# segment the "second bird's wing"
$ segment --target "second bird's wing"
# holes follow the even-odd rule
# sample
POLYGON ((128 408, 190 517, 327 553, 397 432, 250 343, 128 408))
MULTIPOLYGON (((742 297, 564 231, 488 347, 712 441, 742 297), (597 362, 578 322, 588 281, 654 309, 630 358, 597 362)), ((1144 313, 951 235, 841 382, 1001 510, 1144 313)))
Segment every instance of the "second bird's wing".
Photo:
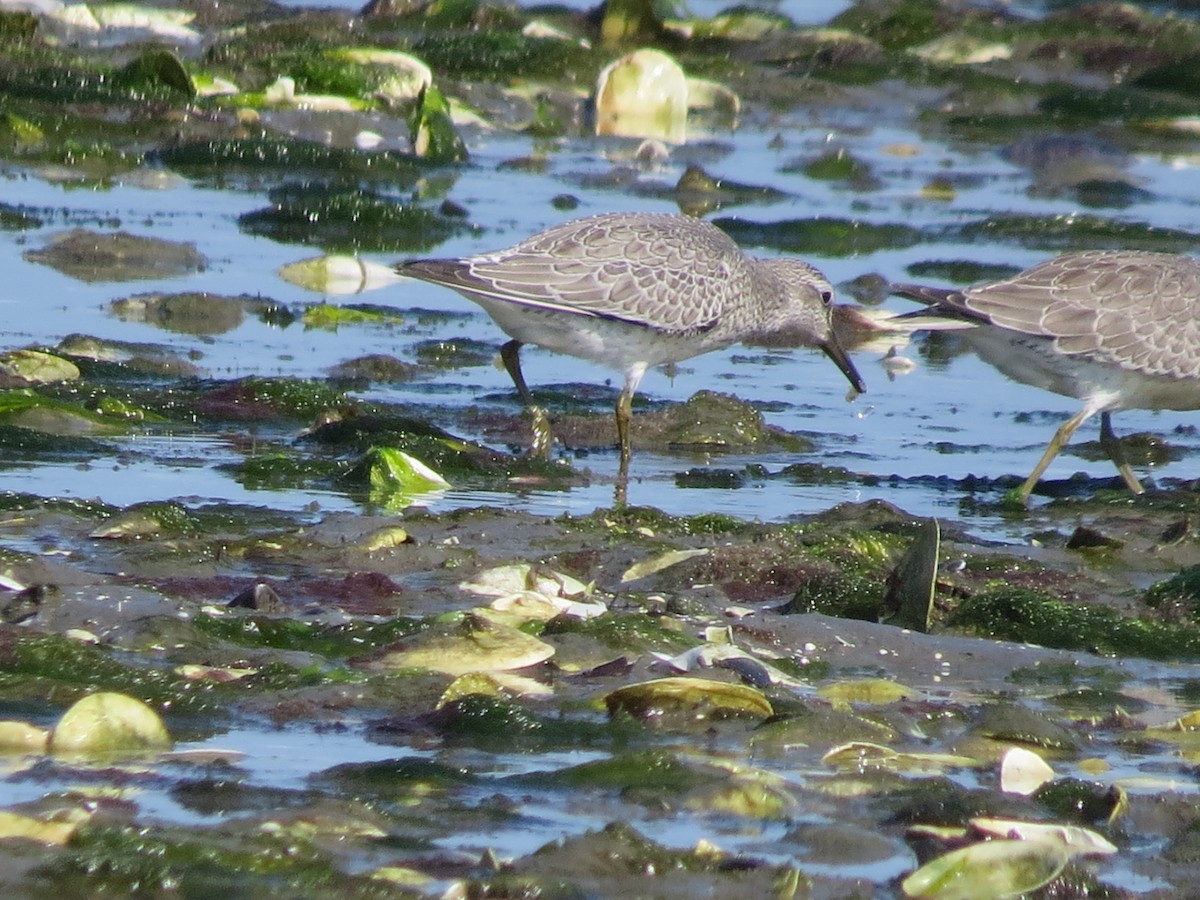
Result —
POLYGON ((1068 254, 1050 260, 1006 280, 964 290, 964 305, 997 325, 1028 334, 1047 336, 1063 353, 1088 355, 1145 374, 1181 378, 1200 378, 1200 264, 1188 257, 1151 252, 1102 250, 1068 254))

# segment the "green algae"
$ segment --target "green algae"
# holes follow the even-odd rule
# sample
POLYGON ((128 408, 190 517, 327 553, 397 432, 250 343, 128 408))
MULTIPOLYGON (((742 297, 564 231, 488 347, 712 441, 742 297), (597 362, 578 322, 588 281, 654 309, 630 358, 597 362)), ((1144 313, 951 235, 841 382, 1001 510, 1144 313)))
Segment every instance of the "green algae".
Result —
POLYGON ((428 33, 414 45, 413 52, 428 64, 440 77, 504 82, 519 78, 584 78, 593 77, 606 61, 595 51, 558 40, 525 36, 518 32, 498 30, 482 30, 469 33, 428 33))
POLYGON ((422 90, 409 119, 412 146, 415 154, 430 163, 439 165, 464 163, 470 158, 466 145, 453 124, 450 105, 440 90, 430 84, 422 90))
POLYGON ((873 180, 869 167, 844 150, 839 149, 824 154, 804 164, 803 171, 808 178, 818 180, 854 182, 864 186, 869 185, 873 180))
POLYGON ((200 529, 185 507, 178 503, 170 501, 149 501, 128 506, 91 534, 95 537, 112 538, 138 538, 152 535, 164 538, 196 534, 200 529))
POLYGON ((1026 745, 1061 751, 1076 751, 1079 746, 1079 740, 1075 734, 1052 718, 1039 712, 1018 704, 1001 702, 984 706, 978 713, 972 726, 972 730, 989 738, 1006 743, 1015 742, 1026 745))
POLYGON ((754 731, 750 740, 756 756, 768 758, 785 758, 792 748, 799 746, 810 746, 823 750, 851 742, 889 744, 898 740, 899 732, 887 723, 847 708, 828 708, 813 704, 792 704, 785 713, 765 722, 754 731))
POLYGON ((270 207, 242 214, 237 221, 243 232, 282 242, 315 245, 328 252, 425 252, 467 228, 460 219, 360 187, 294 182, 269 191, 270 207))
POLYGON ((400 639, 417 633, 427 627, 426 621, 407 617, 397 617, 378 623, 355 621, 337 625, 322 625, 285 618, 266 616, 233 616, 220 618, 202 613, 195 617, 195 627, 199 632, 240 646, 257 648, 261 647, 311 653, 330 659, 345 659, 384 647, 400 639))
POLYGON ((603 723, 565 716, 560 713, 547 715, 522 704, 495 697, 478 694, 468 694, 443 705, 435 711, 421 717, 421 725, 434 729, 443 740, 452 745, 467 745, 477 749, 497 753, 546 753, 610 747, 615 743, 624 743, 643 730, 628 723, 603 723))
MULTIPOLYGON (((653 749, 616 754, 607 759, 572 766, 552 772, 536 773, 538 781, 553 787, 585 788, 624 791, 651 791, 666 796, 677 795, 695 788, 715 783, 720 780, 717 776, 683 762, 674 754, 666 750, 653 749)), ((528 780, 534 776, 521 776, 516 780, 528 780)))
POLYGON ((817 463, 791 463, 781 469, 777 477, 792 482, 802 484, 839 484, 854 483, 862 480, 862 476, 848 469, 838 466, 830 466, 817 463))
MULTIPOLYGON (((290 531, 297 526, 296 516, 288 511, 274 509, 268 506, 259 506, 229 502, 210 502, 198 504, 184 508, 188 521, 198 535, 217 536, 247 534, 254 536, 265 536, 274 531, 290 531)), ((133 508, 142 504, 135 504, 133 508)))
POLYGON ((68 439, 84 437, 114 436, 128 433, 131 420, 127 415, 112 416, 99 409, 88 408, 84 402, 68 402, 45 395, 54 389, 44 392, 32 389, 19 389, 0 392, 0 424, 32 430, 68 439))
POLYGON ((1109 715, 1116 709, 1135 715, 1149 710, 1152 706, 1147 701, 1111 688, 1090 686, 1080 686, 1050 697, 1048 702, 1072 717, 1092 716, 1099 719, 1109 715))
POLYGON ((942 10, 921 0, 875 0, 853 5, 850 9, 837 15, 831 22, 831 26, 860 32, 890 49, 900 49, 924 43, 944 33, 947 25, 942 10))
POLYGON ((656 4, 650 0, 607 0, 601 7, 602 13, 599 30, 601 42, 610 47, 645 45, 655 44, 663 38, 664 27, 660 12, 661 4, 656 4))
MULTIPOLYGON (((815 78, 836 85, 871 85, 890 77, 904 62, 894 54, 885 51, 878 43, 863 36, 839 29, 818 29, 813 31, 799 30, 791 34, 792 40, 786 51, 773 55, 769 60, 775 68, 807 85, 815 78)), ((794 103, 794 96, 783 95, 774 99, 775 105, 786 107, 794 103)), ((793 85, 789 94, 797 90, 793 85)))
POLYGON ((184 104, 191 96, 160 77, 145 77, 136 69, 126 72, 103 65, 91 65, 82 58, 40 50, 36 52, 17 52, 0 62, 0 95, 19 100, 51 104, 132 104, 153 101, 165 104, 184 104))
POLYGON ((188 99, 195 98, 196 90, 189 74, 177 56, 163 48, 150 48, 145 50, 135 59, 112 74, 112 81, 135 91, 177 93, 188 99))
POLYGON ((996 587, 964 600, 948 618, 947 625, 994 638, 1032 643, 1054 648, 1090 650, 1107 655, 1138 656, 1159 660, 1194 659, 1200 656, 1200 628, 1174 625, 1124 616, 1106 607, 1068 603, 1037 591, 1016 587, 996 587))
POLYGON ((48 510, 87 519, 99 519, 112 515, 117 508, 96 499, 53 497, 47 498, 32 493, 7 490, 0 492, 0 509, 9 512, 25 512, 39 510, 48 510))
POLYGON ((746 719, 761 721, 774 716, 774 707, 760 690, 746 685, 689 676, 670 676, 626 685, 609 692, 603 698, 610 717, 618 721, 628 717, 664 728, 687 730, 712 727, 712 723, 725 720, 746 719))
POLYGON ((337 764, 314 775, 309 780, 315 785, 332 788, 340 792, 363 799, 400 796, 415 793, 427 793, 429 789, 448 790, 475 783, 479 779, 470 769, 421 758, 406 757, 375 762, 337 764))
MULTIPOLYGON (((147 411, 134 405, 126 400, 108 395, 102 395, 86 401, 87 408, 92 409, 103 416, 139 422, 145 422, 148 417, 147 411)), ((161 417, 153 417, 161 421, 161 417)))
POLYGON ((885 591, 881 578, 840 572, 818 573, 806 579, 792 599, 778 611, 782 613, 800 614, 814 612, 845 618, 859 619, 867 621, 879 621, 885 614, 884 599, 885 591))
POLYGON ((1038 112, 1057 121, 1060 127, 1065 124, 1080 126, 1116 119, 1129 123, 1130 128, 1144 122, 1200 114, 1200 98, 1193 100, 1166 97, 1139 90, 1116 88, 1097 91, 1078 88, 1063 88, 1047 95, 1038 104, 1038 112))
POLYGON ((674 478, 675 487, 687 489, 708 489, 731 490, 743 488, 748 483, 745 473, 727 469, 706 467, 704 468, 694 467, 683 472, 677 473, 674 478))
POLYGON ((1190 821, 1181 833, 1174 836, 1169 845, 1162 850, 1162 857, 1169 863, 1182 866, 1193 867, 1200 863, 1200 821, 1190 821))
POLYGON ((426 718, 443 736, 472 744, 510 751, 543 745, 539 739, 545 727, 541 718, 530 709, 518 703, 479 694, 469 694, 448 702, 426 718))
POLYGON ((348 381, 362 389, 361 385, 373 383, 402 383, 414 381, 423 374, 420 367, 397 358, 389 354, 369 354, 340 362, 329 368, 328 373, 333 382, 348 381))
POLYGON ((207 715, 221 711, 222 703, 208 692, 195 690, 195 685, 169 671, 130 655, 128 663, 117 659, 110 651, 56 635, 17 632, 0 625, 0 696, 6 704, 52 703, 64 706, 84 695, 98 690, 124 693, 138 698, 160 711, 181 715, 207 715))
POLYGON ((872 526, 864 521, 847 526, 833 522, 824 523, 782 537, 796 540, 815 558, 835 565, 841 572, 880 579, 906 549, 916 530, 915 523, 910 521, 898 528, 889 524, 872 526))
POLYGON ((394 447, 371 446, 363 455, 341 478, 345 483, 367 488, 370 503, 379 508, 395 510, 409 506, 422 495, 444 490, 449 487, 449 483, 436 472, 419 459, 394 447))
POLYGON ((1112 814, 1117 803, 1119 794, 1117 787, 1071 778, 1059 778, 1042 786, 1033 794, 1033 798, 1048 809, 1055 818, 1087 825, 1105 822, 1112 814))
MULTIPOLYGON (((681 404, 674 404, 639 418, 639 441, 674 449, 737 450, 768 446, 792 453, 804 452, 805 440, 769 428, 762 412, 734 396, 709 390, 699 390, 681 404)), ((753 467, 748 467, 747 475, 756 476, 753 467)), ((759 477, 766 473, 759 467, 759 477)))
MULTIPOLYGON (((118 436, 140 432, 144 429, 131 429, 132 425, 142 425, 151 428, 168 423, 169 418, 153 408, 152 404, 159 401, 156 391, 139 389, 126 390, 80 381, 76 382, 42 385, 37 389, 41 399, 39 407, 64 410, 74 416, 79 408, 92 417, 91 421, 97 424, 96 434, 100 436, 108 434, 118 436)), ((89 371, 85 360, 80 368, 81 374, 95 374, 89 371)), ((129 378, 130 371, 115 369, 129 378)))
POLYGON ((298 93, 326 94, 370 100, 385 87, 392 72, 389 67, 364 64, 349 57, 343 48, 333 48, 318 52, 301 51, 293 54, 278 54, 272 57, 272 72, 277 75, 285 75, 294 78, 298 93))
POLYGON ((419 20, 426 33, 439 31, 474 30, 489 28, 516 30, 521 28, 525 18, 514 8, 499 5, 483 0, 434 0, 426 6, 415 8, 408 19, 419 20))
POLYGON ((624 538, 636 533, 646 533, 662 537, 678 537, 702 535, 737 535, 760 531, 762 527, 733 516, 719 513, 703 513, 690 516, 673 515, 653 507, 639 506, 625 506, 618 509, 600 510, 585 516, 566 516, 561 521, 573 530, 598 530, 604 533, 610 533, 616 538, 624 538))
POLYGON ((946 238, 972 242, 1010 241, 1020 245, 1041 249, 1102 249, 1114 246, 1130 249, 1183 252, 1195 246, 1200 236, 1192 232, 1139 222, 1120 221, 1092 215, 1048 216, 1012 214, 993 217, 955 227, 946 238))
POLYGON ((333 488, 346 469, 346 465, 343 461, 300 456, 293 452, 282 451, 262 453, 236 463, 221 465, 219 469, 231 473, 237 482, 252 490, 272 490, 311 489, 318 486, 333 488))
POLYGON ((946 777, 923 778, 919 782, 898 784, 885 795, 884 800, 889 810, 888 820, 900 824, 918 824, 952 827, 964 825, 971 817, 1001 814, 1007 808, 1003 800, 988 792, 968 789, 946 777))
POLYGON ((1200 97, 1200 55, 1191 55, 1177 58, 1143 71, 1129 82, 1132 86, 1153 91, 1168 91, 1194 97, 1200 97))
POLYGON ((211 413, 218 413, 220 409, 241 406, 256 410, 261 409, 279 417, 310 420, 327 411, 352 408, 358 405, 343 392, 321 380, 308 379, 249 377, 233 382, 218 383, 215 390, 221 402, 219 404, 211 391, 202 396, 205 409, 211 413))
MULTIPOLYGON (((516 476, 536 477, 545 489, 554 489, 556 485, 566 486, 573 476, 571 470, 558 462, 525 456, 515 457, 457 437, 425 421, 380 411, 365 411, 324 424, 304 436, 304 441, 329 450, 365 454, 372 447, 387 447, 411 455, 456 484, 468 479, 476 483, 484 482, 501 489, 514 489, 509 480, 516 476)), ((339 479, 339 489, 362 490, 369 487, 369 480, 352 474, 352 465, 343 470, 339 479)))
POLYGON ((48 461, 79 459, 91 460, 112 452, 110 446, 92 437, 80 435, 67 435, 53 434, 15 425, 0 423, 0 447, 5 453, 48 461))
POLYGON ((676 653, 697 645, 698 641, 677 629, 668 626, 647 615, 637 613, 627 614, 611 612, 605 615, 587 619, 579 619, 567 616, 559 616, 547 622, 541 632, 541 637, 546 638, 561 635, 573 635, 587 637, 614 650, 628 652, 658 651, 676 653))
POLYGON ((227 895, 232 888, 240 898, 277 898, 281 892, 320 900, 395 897, 405 894, 364 876, 347 875, 337 870, 330 859, 309 843, 263 831, 207 834, 203 839, 196 832, 183 829, 122 825, 86 825, 77 830, 70 846, 33 871, 33 879, 58 893, 130 895, 145 892, 180 892, 189 896, 227 895))
POLYGON ((907 275, 917 279, 940 279, 959 284, 970 284, 1003 280, 1011 277, 1021 271, 1019 267, 1001 264, 992 264, 970 260, 931 260, 908 264, 905 269, 907 275))
POLYGON ((315 328, 335 332, 339 327, 365 325, 392 326, 402 324, 405 320, 405 315, 391 307, 374 304, 357 304, 335 305, 323 303, 306 307, 301 317, 302 322, 306 328, 315 328))
POLYGON ((1175 575, 1151 585, 1143 594, 1142 600, 1149 608, 1169 610, 1174 607, 1182 607, 1188 610, 1193 617, 1200 608, 1200 566, 1190 566, 1183 569, 1175 575))
POLYGON ((147 155, 147 160, 191 175, 207 175, 223 182, 240 171, 257 172, 277 170, 282 177, 294 178, 302 174, 335 174, 343 178, 360 178, 383 184, 391 183, 403 187, 412 186, 422 175, 421 162, 411 155, 385 150, 367 152, 329 146, 311 141, 265 137, 261 138, 217 138, 205 140, 184 140, 156 150, 147 155))
MULTIPOLYGON (((663 885, 683 896, 759 897, 786 900, 809 895, 808 878, 790 865, 772 865, 757 859, 709 853, 702 846, 692 850, 677 850, 650 840, 624 822, 614 822, 597 831, 591 831, 550 843, 522 859, 498 883, 505 896, 543 896, 559 898, 636 896, 645 892, 648 875, 665 876, 663 885)), ((491 888, 493 879, 478 879, 479 887, 491 888)))
POLYGON ((11 41, 14 45, 20 42, 27 42, 34 37, 38 27, 38 19, 33 13, 25 11, 6 11, 0 12, 0 38, 11 41))
POLYGON ((784 13, 742 6, 737 6, 726 10, 709 19, 697 18, 687 20, 694 40, 703 41, 718 39, 752 41, 774 34, 795 31, 795 23, 784 13))
MULTIPOLYGON (((322 685, 333 684, 358 683, 364 680, 356 673, 342 668, 333 668, 317 663, 299 666, 280 661, 271 661, 257 665, 255 673, 236 687, 244 691, 266 692, 271 691, 297 691, 303 688, 314 688, 322 685)), ((227 689, 226 694, 235 694, 237 689, 227 689)))
POLYGON ((788 253, 841 257, 868 254, 875 251, 916 245, 925 239, 919 229, 900 224, 873 224, 860 219, 848 219, 832 217, 816 217, 763 223, 745 219, 720 218, 713 222, 741 245, 757 247, 766 247, 788 253))
POLYGON ((496 350, 493 344, 477 339, 462 336, 457 338, 422 341, 413 346, 413 352, 418 364, 432 368, 446 370, 486 366, 491 364, 496 355, 496 350))
POLYGON ((293 60, 305 55, 316 57, 345 46, 352 34, 344 17, 335 14, 306 11, 298 15, 262 19, 253 17, 241 27, 229 32, 207 49, 203 57, 205 64, 234 79, 261 84, 272 80, 282 69, 276 60, 293 60))

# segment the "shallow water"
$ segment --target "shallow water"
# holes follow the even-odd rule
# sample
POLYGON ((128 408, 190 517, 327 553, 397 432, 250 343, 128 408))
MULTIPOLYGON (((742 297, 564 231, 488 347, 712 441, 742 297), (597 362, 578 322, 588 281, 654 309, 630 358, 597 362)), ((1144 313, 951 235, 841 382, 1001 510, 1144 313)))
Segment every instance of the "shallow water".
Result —
MULTIPOLYGON (((1019 475, 1029 472, 1057 425, 1076 410, 1075 401, 1010 382, 968 353, 926 363, 921 347, 898 346, 916 370, 891 378, 878 350, 857 355, 869 392, 847 403, 845 382, 825 358, 804 350, 774 352, 738 347, 684 362, 673 377, 654 371, 643 381, 641 395, 655 401, 684 399, 703 388, 731 393, 763 407, 769 425, 813 435, 818 449, 799 460, 786 456, 688 458, 640 452, 635 455, 629 501, 682 514, 714 509, 774 522, 846 501, 885 498, 918 515, 952 515, 961 497, 944 485, 886 483, 888 478, 1019 475), (674 474, 699 465, 737 470, 755 462, 774 472, 795 461, 818 462, 885 479, 880 485, 750 486, 736 491, 675 488, 674 474)), ((165 191, 123 186, 97 191, 48 182, 33 173, 10 172, 3 184, 6 202, 58 211, 40 230, 0 233, 0 266, 8 274, 0 302, 11 324, 8 346, 52 345, 70 333, 165 345, 188 355, 218 379, 254 374, 316 377, 341 360, 372 352, 406 358, 416 341, 468 337, 499 345, 505 337, 480 310, 450 291, 410 282, 332 302, 364 301, 459 314, 447 320, 427 319, 399 329, 349 326, 335 332, 273 327, 251 317, 226 333, 196 336, 117 318, 107 308, 117 298, 152 291, 262 295, 286 306, 313 302, 317 297, 278 278, 279 266, 313 255, 311 251, 243 234, 236 217, 266 204, 264 192, 193 187, 177 179, 165 191), (184 277, 124 283, 84 283, 20 256, 69 224, 91 220, 166 240, 192 242, 211 262, 205 270, 184 277)), ((709 171, 740 180, 769 171, 769 184, 791 195, 778 202, 723 210, 720 215, 764 221, 811 217, 815 212, 924 226, 951 225, 1005 212, 1070 216, 1080 210, 1070 199, 1028 198, 1028 176, 981 147, 962 152, 895 125, 870 126, 860 110, 823 110, 810 122, 778 122, 722 135, 709 171), (786 161, 818 152, 828 142, 848 148, 883 180, 883 188, 863 195, 778 169, 786 161), (933 177, 948 174, 970 184, 950 203, 922 199, 919 189, 933 177), (917 147, 917 156, 900 161, 888 148, 917 147), (785 135, 785 150, 766 147, 774 134, 785 135)), ((675 204, 585 184, 614 168, 604 147, 576 139, 556 154, 547 174, 496 170, 505 160, 531 153, 532 143, 519 137, 479 136, 472 143, 473 163, 459 174, 450 197, 468 208, 481 233, 449 239, 435 253, 457 255, 494 249, 571 216, 616 209, 670 211, 675 204), (551 208, 548 200, 566 190, 580 199, 578 209, 566 215, 551 208)), ((37 493, 99 498, 121 504, 179 496, 177 477, 187 467, 187 495, 295 507, 314 501, 338 510, 347 506, 340 498, 243 490, 211 466, 224 460, 219 443, 180 433, 173 439, 131 440, 134 464, 98 460, 86 473, 55 466, 9 472, 6 486, 37 493)), ((930 243, 849 257, 808 256, 837 284, 871 272, 899 281, 913 261, 956 259, 1029 265, 1048 254, 1003 245, 930 243)), ((407 384, 376 386, 362 396, 379 400, 460 408, 479 403, 512 412, 516 398, 502 369, 478 365, 407 384)), ((1200 231, 1200 180, 1181 176, 1189 161, 1141 157, 1133 168, 1149 195, 1114 217, 1200 231)), ((589 511, 609 504, 617 455, 601 450, 574 462, 594 474, 592 484, 565 493, 512 495, 450 490, 432 509, 493 502, 541 513, 589 511)), ((1165 435, 1183 458, 1165 470, 1176 479, 1195 476, 1196 425, 1187 414, 1132 411, 1114 417, 1118 434, 1148 431, 1165 435)), ((530 346, 523 355, 527 380, 534 386, 561 383, 562 359, 530 346)), ((1112 475, 1108 460, 1083 460, 1067 449, 1046 477, 1112 475)), ((614 384, 616 373, 579 361, 571 362, 572 381, 614 384)), ((683 171, 682 161, 644 174, 641 180, 672 184, 683 171)), ((969 524, 985 533, 1011 538, 999 521, 984 515, 969 524)), ((1096 440, 1091 422, 1078 433, 1076 442, 1096 440)), ((375 253, 368 259, 390 264, 397 256, 375 253)), ((912 307, 893 298, 886 306, 897 311, 912 307)))

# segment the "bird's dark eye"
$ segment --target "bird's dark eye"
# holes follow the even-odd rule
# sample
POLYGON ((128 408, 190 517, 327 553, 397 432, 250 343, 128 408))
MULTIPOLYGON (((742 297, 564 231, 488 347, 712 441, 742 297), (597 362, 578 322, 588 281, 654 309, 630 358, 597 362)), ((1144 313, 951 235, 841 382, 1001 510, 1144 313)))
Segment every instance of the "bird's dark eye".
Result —
POLYGON ((833 291, 822 291, 821 296, 822 300, 825 305, 830 305, 833 299, 833 291))

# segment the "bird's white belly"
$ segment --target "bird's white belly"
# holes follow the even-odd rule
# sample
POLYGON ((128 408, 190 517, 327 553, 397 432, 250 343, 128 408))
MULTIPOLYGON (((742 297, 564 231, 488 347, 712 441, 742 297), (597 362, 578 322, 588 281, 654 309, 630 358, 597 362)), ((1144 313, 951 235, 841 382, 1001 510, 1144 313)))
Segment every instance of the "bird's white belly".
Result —
POLYGON ((1055 350, 1051 341, 998 328, 984 326, 963 333, 980 357, 1014 380, 1066 396, 1085 400, 1098 411, 1116 411, 1124 409, 1153 409, 1186 410, 1200 409, 1200 379, 1177 379, 1159 375, 1150 375, 1079 355, 1064 354, 1055 350))
POLYGON ((728 345, 729 341, 711 340, 703 335, 680 336, 610 319, 552 311, 500 301, 473 298, 484 308, 503 331, 523 343, 534 344, 555 352, 586 359, 611 368, 625 370, 640 363, 650 367, 683 360, 728 345))

